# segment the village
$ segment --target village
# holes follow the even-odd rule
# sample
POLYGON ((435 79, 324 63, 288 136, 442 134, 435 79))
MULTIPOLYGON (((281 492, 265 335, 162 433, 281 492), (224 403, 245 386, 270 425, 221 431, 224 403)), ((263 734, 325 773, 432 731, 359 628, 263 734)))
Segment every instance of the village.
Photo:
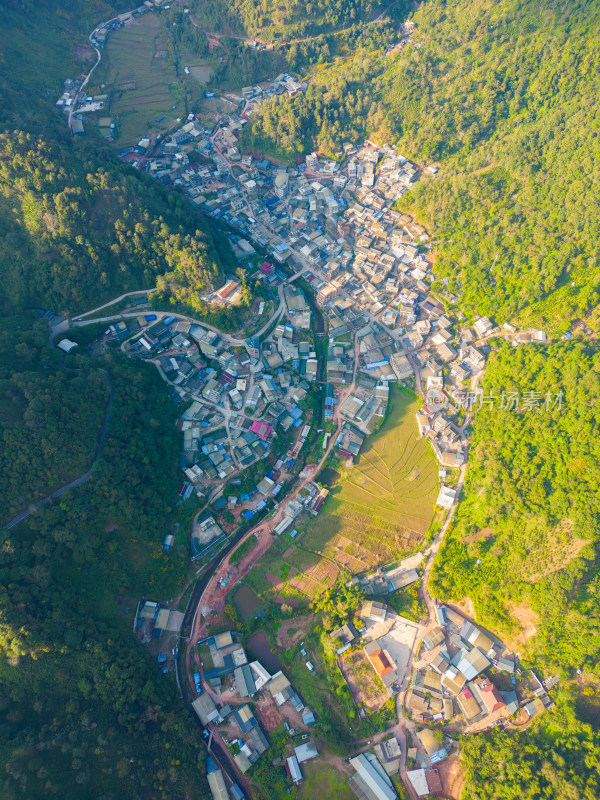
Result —
MULTIPOLYGON (((245 279, 262 284, 262 298, 251 319, 252 332, 237 339, 189 316, 152 309, 145 292, 132 299, 125 312, 112 317, 106 333, 131 359, 154 364, 180 409, 178 428, 182 435, 180 504, 195 496, 202 505, 191 526, 190 556, 203 565, 239 530, 256 530, 258 522, 274 537, 297 535, 296 526, 321 512, 330 492, 314 476, 299 472, 308 451, 323 459, 331 452, 350 467, 358 459, 366 439, 376 433, 387 413, 391 385, 415 387, 420 399, 416 421, 419 437, 428 440, 437 461, 439 485, 436 507, 449 523, 460 493, 468 459, 468 427, 474 405, 483 402, 481 383, 492 337, 506 338, 513 346, 547 339, 543 330, 516 331, 508 322, 499 327, 486 317, 469 320, 456 307, 461 299, 446 292, 443 301, 431 293, 435 264, 427 230, 398 208, 403 196, 423 174, 435 175, 439 167, 413 164, 390 145, 345 143, 336 161, 311 153, 291 168, 243 152, 238 139, 252 112, 268 95, 303 92, 307 85, 284 73, 272 81, 228 96, 238 107, 209 131, 192 113, 177 130, 153 140, 145 137, 119 155, 225 226, 240 269, 201 299, 222 308, 239 303, 245 279), (300 473, 303 484, 287 498, 300 473), (274 510, 276 525, 266 518, 274 510)), ((346 762, 352 773, 346 782, 359 800, 393 800, 401 781, 410 797, 449 796, 443 763, 457 754, 459 736, 500 726, 517 731, 554 704, 548 692, 557 683, 520 666, 519 656, 457 609, 436 601, 428 625, 402 616, 385 597, 424 580, 421 562, 431 549, 395 565, 356 575, 346 585, 360 589, 366 598, 350 620, 328 632, 336 664, 362 718, 393 698, 399 722, 358 748, 346 762)), ((303 770, 320 759, 319 708, 307 706, 274 653, 255 660, 241 632, 225 631, 194 641, 194 708, 209 746, 218 739, 225 745, 229 769, 211 750, 206 775, 215 800, 244 797, 244 776, 262 759, 285 771, 291 789, 303 785, 303 770), (282 724, 288 737, 273 756, 269 734, 282 724)), ((140 601, 133 630, 147 647, 163 637, 176 646, 184 615, 152 601, 140 601)), ((107 98, 82 96, 80 83, 69 81, 60 104, 65 110, 77 103, 103 104, 107 98)), ((301 641, 293 645, 307 672, 319 681, 316 658, 301 641)), ((162 650, 156 660, 165 673, 173 662, 162 650)), ((58 345, 68 353, 76 345, 64 338, 58 345)), ((169 552, 175 537, 166 535, 163 550, 169 552)), ((93 322, 83 315, 72 326, 93 322)), ((231 578, 218 580, 222 590, 231 578)))
MULTIPOLYGON (((367 664, 382 697, 396 697, 407 728, 395 725, 364 743, 346 761, 351 770, 348 785, 359 799, 377 800, 397 798, 397 782, 401 777, 411 797, 448 796, 446 764, 456 760, 459 736, 501 726, 513 731, 526 727, 532 719, 555 706, 548 692, 557 684, 558 676, 541 680, 533 669, 521 667, 518 655, 508 651, 503 643, 451 606, 435 604, 435 622, 423 626, 398 614, 384 602, 369 599, 361 604, 347 624, 328 632, 339 668, 346 679, 356 703, 370 679, 361 678, 361 685, 352 679, 360 660, 367 664)), ((277 654, 265 649, 260 660, 250 657, 246 648, 257 649, 256 634, 248 640, 235 631, 227 631, 197 640, 197 670, 193 676, 197 696, 191 704, 210 743, 218 736, 242 777, 261 759, 285 771, 291 787, 302 785, 308 761, 317 763, 327 745, 319 735, 319 708, 308 707, 301 693, 287 677, 277 654), (271 747, 270 733, 282 725, 286 736, 271 747)), ((145 637, 160 635, 171 627, 170 612, 148 601, 137 608, 138 630, 143 627, 145 637)), ((209 758, 208 779, 215 800, 242 797, 240 787, 209 758)), ((310 680, 319 681, 319 664, 308 643, 300 640, 293 649, 310 680)), ((415 579, 414 570, 392 576, 398 588, 415 579)), ((375 584, 389 577, 379 573, 369 578, 375 584)))

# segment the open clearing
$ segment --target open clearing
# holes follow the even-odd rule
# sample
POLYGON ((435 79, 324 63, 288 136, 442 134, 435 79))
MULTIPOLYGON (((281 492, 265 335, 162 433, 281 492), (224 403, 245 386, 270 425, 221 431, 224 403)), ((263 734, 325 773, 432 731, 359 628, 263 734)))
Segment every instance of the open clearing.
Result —
POLYGON ((342 472, 339 482, 334 486, 322 512, 316 520, 310 523, 300 542, 303 546, 328 556, 355 573, 381 563, 393 560, 420 541, 432 520, 438 480, 437 462, 427 442, 419 438, 415 417, 418 405, 415 394, 392 388, 387 417, 379 432, 366 443, 364 451, 353 468, 342 472))
POLYGON ((183 112, 183 103, 179 98, 180 91, 174 68, 168 63, 166 34, 158 14, 150 13, 131 24, 114 31, 109 38, 98 71, 93 80, 106 85, 112 94, 110 112, 117 122, 119 146, 135 144, 146 133, 157 133, 172 127, 183 112), (166 117, 159 124, 156 119, 162 116, 166 117))
POLYGON ((389 700, 389 696, 364 652, 360 650, 343 656, 339 660, 340 669, 353 696, 356 706, 364 708, 369 714, 377 711, 389 700))
POLYGON ((314 800, 318 798, 322 800, 352 800, 355 796, 348 785, 346 776, 341 774, 334 766, 323 762, 319 758, 301 765, 305 781, 296 790, 297 796, 303 800, 314 800))

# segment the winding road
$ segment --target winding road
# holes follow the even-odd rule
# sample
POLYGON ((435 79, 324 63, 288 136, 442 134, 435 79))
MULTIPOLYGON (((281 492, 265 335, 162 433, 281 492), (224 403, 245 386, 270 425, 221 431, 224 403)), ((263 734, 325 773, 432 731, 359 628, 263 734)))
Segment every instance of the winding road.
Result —
POLYGON ((100 459, 112 408, 114 395, 112 383, 110 376, 107 371, 99 367, 99 371, 102 375, 109 389, 109 397, 103 422, 98 439, 95 455, 92 463, 89 469, 83 474, 24 509, 3 526, 7 530, 11 529, 29 516, 41 506, 61 496, 67 491, 78 487, 87 482, 93 473, 97 464, 100 459))

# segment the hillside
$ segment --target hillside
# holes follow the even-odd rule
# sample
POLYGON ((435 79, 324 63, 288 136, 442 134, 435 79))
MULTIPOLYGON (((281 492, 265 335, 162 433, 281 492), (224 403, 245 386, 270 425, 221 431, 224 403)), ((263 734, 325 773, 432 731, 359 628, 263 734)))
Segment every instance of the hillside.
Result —
POLYGON ((0 233, 5 243, 0 255, 0 269, 3 275, 2 292, 11 305, 19 307, 36 305, 75 312, 84 310, 125 291, 155 286, 157 275, 167 274, 168 279, 196 293, 211 286, 220 274, 220 253, 227 257, 228 246, 224 240, 216 241, 218 235, 208 221, 193 211, 183 199, 169 193, 145 176, 108 159, 102 165, 88 147, 60 138, 51 139, 15 132, 0 135, 0 233))
POLYGON ((385 9, 386 5, 375 0, 315 0, 309 3, 302 3, 297 0, 287 0, 283 3, 272 0, 265 0, 260 4, 246 0, 191 0, 190 9, 201 28, 226 34, 250 36, 265 42, 293 42, 306 37, 330 31, 339 30, 360 22, 369 22, 385 9))
POLYGON ((323 152, 336 152, 354 132, 397 142, 406 154, 423 163, 441 162, 439 175, 420 182, 413 195, 403 199, 403 206, 416 212, 436 239, 436 277, 450 277, 448 288, 460 297, 461 305, 503 320, 518 317, 563 330, 571 319, 586 313, 598 300, 597 242, 600 151, 594 121, 598 106, 599 8, 582 1, 563 6, 553 2, 468 0, 457 4, 423 3, 412 18, 417 27, 406 47, 391 55, 358 50, 351 58, 315 69, 307 95, 266 102, 254 123, 254 141, 284 153, 309 152, 314 146, 323 152))
POLYGON ((187 566, 186 547, 176 548, 168 557, 162 554, 162 544, 177 481, 170 467, 176 460, 178 451, 173 408, 156 373, 135 368, 120 358, 104 360, 114 386, 114 407, 101 461, 92 479, 10 531, 1 531, 0 562, 0 764, 1 797, 43 798, 54 795, 64 798, 179 798, 204 796, 202 737, 190 726, 173 682, 165 678, 131 632, 131 613, 139 596, 173 597, 179 589, 187 566))
POLYGON ((525 652, 552 670, 562 670, 567 675, 580 667, 600 675, 598 652, 593 636, 600 622, 593 600, 598 584, 595 556, 600 534, 596 511, 600 382, 600 354, 596 346, 563 344, 516 350, 505 345, 490 360, 483 386, 487 401, 476 411, 473 442, 465 488, 451 530, 434 565, 430 584, 433 595, 457 601, 467 596, 474 602, 478 620, 517 639, 525 652), (530 640, 532 631, 525 623, 529 619, 538 633, 530 640))
MULTIPOLYGON (((4 798, 169 798, 205 796, 204 749, 199 733, 190 727, 175 687, 131 633, 131 616, 138 597, 152 595, 163 601, 178 594, 188 566, 186 543, 178 542, 168 557, 162 555, 162 542, 173 517, 178 441, 173 409, 159 376, 108 352, 100 364, 111 376, 115 399, 101 458, 90 480, 0 536, 0 795, 4 798)), ((0 503, 3 521, 27 504, 86 470, 92 462, 107 401, 107 388, 98 371, 99 362, 82 353, 66 355, 48 348, 48 325, 26 309, 36 306, 74 314, 128 290, 168 283, 182 305, 190 292, 195 297, 234 264, 227 239, 177 195, 124 165, 90 138, 74 142, 54 104, 66 77, 78 77, 88 62, 87 34, 94 24, 130 4, 97 0, 6 0, 0 30, 0 401, 0 503)))
POLYGON ((47 322, 29 314, 9 317, 0 317, 0 510, 0 525, 32 502, 65 484, 89 469, 94 456, 108 398, 107 386, 99 372, 72 356, 66 369, 60 351, 49 351, 47 322))

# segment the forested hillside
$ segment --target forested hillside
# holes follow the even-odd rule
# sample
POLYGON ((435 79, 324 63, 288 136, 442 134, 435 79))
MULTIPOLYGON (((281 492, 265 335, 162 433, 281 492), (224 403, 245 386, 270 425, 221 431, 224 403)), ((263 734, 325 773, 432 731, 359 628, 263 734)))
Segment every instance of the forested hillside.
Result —
POLYGON ((542 798, 554 798, 560 800, 594 800, 600 795, 600 734, 578 720, 568 699, 561 695, 558 710, 543 719, 539 726, 530 731, 512 734, 497 730, 487 737, 483 735, 464 737, 461 749, 461 759, 466 769, 468 781, 462 800, 538 800, 542 798))
POLYGON ((0 135, 0 232, 4 245, 0 250, 1 291, 13 307, 40 306, 75 312, 90 308, 125 291, 155 286, 157 275, 167 274, 167 279, 194 292, 203 291, 212 286, 219 276, 221 256, 227 257, 228 245, 206 220, 192 210, 182 198, 159 187, 147 177, 109 161, 102 165, 87 148, 70 142, 16 132, 0 135))
POLYGON ((57 93, 66 77, 75 77, 96 57, 87 43, 88 34, 97 23, 131 7, 131 0, 19 0, 2 0, 2 24, 0 28, 0 124, 12 127, 34 128, 38 131, 53 128, 52 114, 58 115, 54 108, 57 93))
POLYGON ((57 488, 86 471, 92 463, 108 397, 108 389, 98 370, 88 363, 82 364, 72 355, 64 366, 62 351, 49 351, 47 322, 22 316, 0 318, 0 525, 33 501, 57 488))
POLYGON ((562 343, 546 347, 533 347, 514 350, 506 345, 490 359, 483 386, 485 401, 476 409, 473 442, 463 495, 450 532, 433 567, 430 590, 438 596, 456 600, 466 597, 473 599, 478 619, 495 630, 513 635, 523 628, 525 635, 518 636, 529 654, 552 669, 572 673, 578 667, 600 676, 600 655, 596 640, 600 624, 600 613, 596 599, 600 584, 596 564, 600 533, 597 509, 600 454, 600 352, 595 345, 562 343), (538 634, 529 641, 532 632, 518 622, 524 618, 533 624, 538 634))
POLYGON ((289 153, 313 149, 334 153, 354 131, 397 142, 406 154, 422 162, 440 161, 442 169, 436 177, 424 181, 402 204, 416 212, 440 242, 436 250, 436 277, 452 277, 449 287, 461 296, 461 304, 503 320, 518 316, 557 328, 568 319, 585 313, 598 299, 598 215, 600 149, 594 123, 599 105, 600 6, 581 0, 566 5, 550 0, 522 0, 518 2, 479 0, 450 3, 435 0, 422 4, 413 17, 417 27, 408 45, 395 55, 357 53, 353 58, 316 71, 306 96, 266 103, 254 123, 255 141, 289 153), (367 114, 353 80, 363 69, 365 96, 372 102, 367 114))
POLYGON ((235 267, 227 240, 177 196, 121 163, 91 140, 72 140, 54 103, 66 77, 79 77, 92 53, 84 44, 94 24, 131 5, 127 0, 9 0, 3 4, 0 31, 0 259, 0 489, 1 522, 34 499, 89 468, 107 403, 107 389, 97 367, 108 370, 114 387, 114 404, 102 457, 89 481, 0 535, 0 797, 5 798, 102 798, 106 800, 201 797, 209 791, 203 778, 205 752, 199 732, 191 725, 172 681, 163 675, 130 631, 136 600, 147 595, 163 601, 178 594, 188 565, 186 546, 180 542, 168 556, 162 554, 162 541, 173 514, 179 439, 174 423, 174 409, 157 374, 126 362, 119 354, 101 361, 48 348, 48 323, 22 310, 36 305, 74 314, 127 290, 169 283, 182 304, 188 292, 195 296, 219 277, 223 268, 235 267))
POLYGON ((187 564, 182 552, 162 556, 162 539, 176 488, 173 470, 178 450, 173 410, 158 374, 131 366, 121 357, 104 362, 112 377, 115 391, 114 409, 102 458, 90 482, 63 496, 61 503, 45 508, 11 531, 3 531, 0 558, 0 792, 3 798, 130 798, 203 796, 203 756, 201 740, 176 696, 176 686, 162 674, 131 633, 131 615, 139 596, 170 597, 176 594, 187 564), (124 616, 122 607, 133 605, 124 616))
POLYGON ((258 3, 253 0, 191 0, 190 7, 195 19, 200 26, 209 30, 228 34, 253 36, 262 41, 272 42, 293 41, 322 32, 341 29, 357 23, 371 21, 386 5, 375 0, 314 0, 308 3, 302 3, 297 0, 286 0, 279 2, 264 0, 258 3))

